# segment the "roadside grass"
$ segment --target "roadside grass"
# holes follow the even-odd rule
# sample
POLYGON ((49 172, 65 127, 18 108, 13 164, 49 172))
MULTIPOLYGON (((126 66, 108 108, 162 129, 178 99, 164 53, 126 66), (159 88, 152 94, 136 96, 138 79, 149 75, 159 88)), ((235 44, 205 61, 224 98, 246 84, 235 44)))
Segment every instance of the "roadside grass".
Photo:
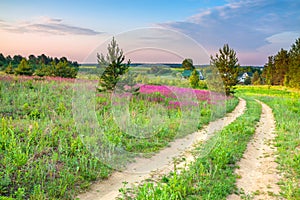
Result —
MULTIPOLYGON (((74 97, 73 90, 74 80, 66 79, 34 79, 26 77, 0 76, 0 83, 0 195, 0 199, 73 199, 79 191, 86 190, 94 181, 107 178, 113 170, 112 166, 106 164, 89 150, 79 136, 79 132, 73 114, 72 98, 74 97)), ((110 99, 106 95, 95 96, 97 104, 95 108, 99 123, 105 130, 108 142, 120 146, 129 152, 142 153, 152 153, 168 145, 168 142, 175 138, 178 130, 178 123, 181 119, 181 109, 163 109, 168 113, 162 113, 167 116, 166 123, 159 126, 153 137, 138 139, 131 137, 131 133, 127 133, 121 130, 112 116, 110 99)), ((200 114, 200 119, 197 123, 199 128, 210 121, 221 117, 225 114, 224 107, 203 102, 199 102, 200 114)), ((134 99, 130 104, 133 118, 137 124, 142 124, 147 120, 145 116, 149 107, 156 102, 150 102, 146 99, 142 99, 136 103, 134 99)), ((238 98, 231 98, 226 101, 226 111, 231 112, 238 103, 238 98)), ((181 136, 188 134, 184 132, 181 136)))
POLYGON ((169 174, 164 176, 160 181, 155 183, 151 180, 133 188, 127 188, 126 184, 120 190, 122 195, 119 199, 127 200, 132 199, 142 200, 151 199, 169 200, 188 199, 225 199, 227 195, 231 194, 237 190, 235 185, 236 177, 234 170, 237 166, 235 165, 238 160, 240 160, 247 146, 248 141, 250 140, 255 131, 255 124, 259 121, 261 112, 261 105, 252 99, 247 98, 247 109, 243 115, 239 117, 232 123, 226 127, 221 131, 217 132, 208 142, 201 144, 196 148, 195 155, 196 161, 190 164, 187 169, 177 169, 169 174), (207 154, 203 154, 203 150, 210 147, 211 144, 216 144, 214 148, 207 154))
POLYGON ((250 96, 253 96, 270 106, 273 111, 276 123, 276 132, 277 136, 275 140, 275 144, 277 148, 277 155, 276 162, 278 162, 282 177, 280 183, 282 196, 288 200, 300 199, 300 133, 299 129, 300 121, 300 92, 289 88, 277 87, 270 87, 270 90, 265 86, 247 87, 239 87, 237 92, 240 94, 246 94, 250 96), (268 92, 268 96, 264 95, 268 92))

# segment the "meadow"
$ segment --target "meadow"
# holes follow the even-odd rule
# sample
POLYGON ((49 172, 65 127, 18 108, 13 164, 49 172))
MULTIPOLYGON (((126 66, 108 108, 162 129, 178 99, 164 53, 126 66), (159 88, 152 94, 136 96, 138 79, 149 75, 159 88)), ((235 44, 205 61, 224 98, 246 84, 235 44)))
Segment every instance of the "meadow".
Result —
MULTIPOLYGON (((280 172, 282 177, 279 183, 281 190, 280 196, 290 200, 299 199, 300 195, 299 185, 300 175, 300 151, 299 147, 300 141, 299 124, 300 92, 284 87, 256 86, 239 86, 236 95, 247 100, 247 108, 246 112, 231 124, 215 135, 211 140, 206 143, 198 145, 194 154, 196 161, 192 163, 186 168, 173 171, 165 176, 158 182, 154 182, 150 180, 136 187, 131 188, 126 185, 120 190, 122 194, 119 199, 213 199, 225 199, 230 194, 235 193, 240 194, 235 185, 238 176, 233 171, 238 167, 237 163, 242 157, 247 145, 255 130, 255 126, 260 118, 261 106, 253 99, 258 99, 270 106, 273 110, 276 122, 276 135, 275 145, 277 148, 277 153, 276 161, 279 165, 280 172), (217 141, 216 147, 207 155, 201 157, 201 149, 205 148, 212 141, 217 141)), ((249 197, 242 195, 242 198, 248 199, 249 197)))
POLYGON ((237 98, 227 98, 214 92, 162 85, 151 85, 141 84, 139 94, 133 94, 124 92, 116 93, 97 93, 94 87, 89 87, 91 83, 97 86, 97 81, 84 81, 64 78, 46 77, 42 78, 21 76, 0 75, 0 93, 1 97, 0 112, 1 117, 0 136, 0 199, 73 199, 78 192, 88 189, 94 181, 107 178, 112 171, 131 162, 134 156, 148 156, 167 146, 169 142, 178 137, 182 137, 201 127, 210 121, 222 117, 226 113, 234 109, 238 102, 237 98), (94 129, 83 123, 90 120, 76 111, 82 111, 81 106, 89 106, 84 108, 93 108, 92 113, 96 115, 98 129, 94 129), (85 101, 78 101, 77 97, 80 92, 78 88, 83 85, 88 86, 93 98, 94 106, 85 101), (92 129, 101 131, 101 134, 93 135, 86 134, 82 137, 82 133, 92 129), (100 141, 102 145, 100 149, 94 149, 96 143, 100 141), (119 154, 120 150, 126 154, 119 154), (157 117, 152 119, 154 113, 157 117))
MULTIPOLYGON (((224 199, 228 195, 237 191, 235 184, 237 177, 233 172, 255 130, 255 126, 260 117, 261 107, 254 99, 259 100, 272 107, 276 122, 276 146, 278 150, 276 160, 279 164, 281 173, 284 175, 280 181, 281 195, 287 199, 296 199, 300 197, 299 183, 300 177, 300 148, 299 121, 300 95, 299 91, 283 87, 259 86, 238 86, 235 96, 229 98, 212 91, 188 88, 188 83, 184 80, 178 81, 174 75, 157 76, 146 73, 144 68, 138 68, 140 75, 134 76, 139 92, 132 92, 132 88, 117 90, 113 93, 97 92, 96 88, 97 82, 95 75, 87 76, 83 71, 78 79, 0 75, 0 114, 1 118, 0 133, 0 199, 72 199, 80 192, 88 190, 93 182, 108 178, 114 170, 120 170, 138 156, 148 157, 167 146, 173 140, 187 135, 202 128, 206 124, 223 116, 234 109, 238 102, 237 96, 247 100, 247 111, 234 122, 219 132, 206 143, 199 145, 194 152, 196 160, 187 169, 167 174, 158 183, 148 182, 130 189, 126 184, 120 190, 124 199, 224 199), (201 157, 201 151, 212 144, 216 145, 209 154, 201 157)), ((124 82, 129 85, 130 81, 124 82)))
POLYGON ((123 196, 118 199, 144 199, 170 199, 174 200, 181 199, 224 199, 235 190, 235 182, 236 176, 234 172, 236 162, 241 158, 249 140, 255 131, 255 125, 258 121, 260 117, 261 109, 260 105, 252 99, 247 99, 247 108, 246 112, 231 124, 216 134, 206 143, 199 144, 193 152, 196 160, 189 165, 188 168, 182 168, 177 171, 176 166, 174 171, 166 175, 158 182, 154 182, 150 181, 142 184, 134 188, 129 188, 125 185, 121 190, 123 196), (210 147, 212 143, 216 146, 207 154, 202 155, 202 150, 210 147))

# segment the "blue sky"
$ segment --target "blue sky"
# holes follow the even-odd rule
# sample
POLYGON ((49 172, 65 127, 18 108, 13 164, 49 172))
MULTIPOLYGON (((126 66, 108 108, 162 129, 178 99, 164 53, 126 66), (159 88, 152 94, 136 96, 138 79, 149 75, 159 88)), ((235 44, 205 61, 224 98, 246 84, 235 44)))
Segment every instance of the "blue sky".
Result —
MULTIPOLYGON (((131 33, 130 42, 135 43, 137 38, 144 34, 149 36, 146 29, 142 29, 144 33, 133 31, 140 28, 151 27, 159 27, 170 31, 169 44, 178 42, 182 48, 181 52, 188 52, 191 47, 184 44, 186 40, 194 41, 204 48, 208 55, 214 54, 226 43, 236 51, 242 65, 262 65, 267 61, 267 57, 276 53, 282 48, 288 49, 293 42, 300 36, 300 1, 288 0, 271 1, 267 0, 240 1, 178 0, 171 1, 163 0, 112 0, 72 1, 62 0, 42 1, 32 0, 26 1, 16 0, 0 1, 0 48, 0 52, 6 54, 19 54, 24 55, 45 53, 51 56, 65 56, 83 63, 96 48, 100 46, 112 36, 121 37, 122 48, 127 49, 128 41, 122 43, 122 34, 131 33), (173 31, 184 34, 176 42, 173 31)), ((163 46, 153 45, 157 48, 168 49, 168 45, 163 46)), ((151 32, 156 37, 160 33, 151 32)), ((179 45, 169 51, 174 52, 179 45)), ((166 38, 168 33, 164 32, 166 38)), ((142 43, 138 48, 143 47, 142 43)))

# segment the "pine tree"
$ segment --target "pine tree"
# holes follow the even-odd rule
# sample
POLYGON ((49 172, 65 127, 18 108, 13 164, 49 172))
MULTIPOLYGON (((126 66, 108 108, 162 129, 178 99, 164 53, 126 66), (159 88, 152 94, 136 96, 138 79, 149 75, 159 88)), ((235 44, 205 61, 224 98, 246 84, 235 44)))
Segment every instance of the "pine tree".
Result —
POLYGON ((199 76, 199 72, 195 69, 194 69, 189 79, 190 83, 192 87, 193 88, 197 88, 199 85, 199 79, 200 81, 199 76))
POLYGON ((219 55, 217 52, 215 59, 212 55, 210 64, 218 69, 220 75, 223 81, 225 88, 226 95, 228 95, 235 92, 234 91, 233 85, 234 87, 238 82, 237 78, 238 76, 239 69, 238 58, 236 57, 236 53, 233 49, 229 48, 229 44, 225 44, 222 49, 220 47, 219 51, 219 55))
POLYGON ((292 45, 290 50, 289 53, 290 60, 289 61, 289 69, 285 82, 287 86, 293 87, 300 88, 300 39, 299 37, 293 45, 292 45))
POLYGON ((5 73, 10 74, 14 74, 14 70, 12 66, 11 61, 7 67, 6 66, 5 73))
POLYGON ((274 58, 273 56, 269 56, 268 59, 268 64, 267 62, 264 66, 263 74, 262 75, 264 84, 271 85, 273 85, 274 69, 275 68, 274 65, 275 65, 274 62, 274 58))
POLYGON ((108 53, 105 58, 101 52, 101 55, 97 54, 97 57, 98 63, 101 68, 105 68, 103 73, 102 73, 100 77, 98 90, 100 91, 104 91, 106 90, 110 91, 114 90, 115 87, 119 80, 120 76, 126 73, 127 72, 130 65, 130 60, 125 64, 123 63, 125 59, 125 57, 123 54, 123 50, 119 48, 119 47, 115 39, 113 38, 111 42, 108 46, 108 53))
POLYGON ((261 79, 259 74, 258 71, 255 71, 252 78, 251 83, 254 85, 260 85, 261 83, 261 79))
POLYGON ((274 58, 274 66, 273 81, 272 81, 274 85, 283 85, 284 83, 285 76, 288 70, 289 63, 289 58, 287 50, 281 49, 274 58))
POLYGON ((15 74, 18 75, 26 75, 31 76, 33 74, 33 70, 31 66, 30 66, 25 58, 23 58, 18 66, 15 70, 15 74))

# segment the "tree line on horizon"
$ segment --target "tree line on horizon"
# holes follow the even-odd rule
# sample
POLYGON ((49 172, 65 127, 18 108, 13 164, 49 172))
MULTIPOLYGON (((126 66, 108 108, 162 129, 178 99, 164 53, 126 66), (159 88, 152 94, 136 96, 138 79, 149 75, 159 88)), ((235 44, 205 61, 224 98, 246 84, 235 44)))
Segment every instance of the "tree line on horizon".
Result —
MULTIPOLYGON (((256 85, 264 84, 271 85, 279 85, 297 88, 300 88, 300 38, 298 38, 289 51, 281 49, 275 56, 270 56, 267 64, 265 64, 262 72, 259 70, 248 67, 244 69, 240 67, 236 53, 236 51, 230 48, 228 44, 224 45, 215 56, 211 56, 210 65, 215 70, 214 74, 219 74, 223 82, 226 95, 234 94, 235 85, 239 82, 238 77, 241 72, 247 72, 247 70, 254 72, 252 78, 248 77, 244 83, 256 85)), ((100 77, 98 91, 110 91, 114 90, 117 83, 121 76, 128 71, 130 64, 130 59, 127 63, 123 63, 125 59, 122 49, 120 49, 114 37, 108 47, 108 53, 105 57, 102 53, 97 55, 99 67, 104 69, 104 71, 100 77)), ((190 83, 193 88, 197 88, 199 83, 199 75, 193 63, 192 59, 184 59, 181 66, 185 70, 192 71, 191 76, 189 78, 190 83)), ((222 88, 218 79, 215 84, 217 88, 222 88)))
POLYGON ((268 62, 265 64, 262 76, 263 83, 269 85, 278 85, 297 88, 300 88, 300 38, 299 38, 294 42, 296 43, 292 44, 290 50, 284 50, 282 47, 281 49, 276 55, 268 57, 268 62))
POLYGON ((42 77, 44 76, 48 76, 68 78, 76 78, 79 68, 79 64, 75 61, 71 61, 64 57, 59 58, 46 56, 44 53, 38 56, 33 55, 29 55, 28 58, 24 57, 20 55, 15 55, 12 57, 9 55, 5 57, 1 52, 0 54, 0 70, 4 71, 8 74, 23 75, 31 76, 34 75, 42 77))

